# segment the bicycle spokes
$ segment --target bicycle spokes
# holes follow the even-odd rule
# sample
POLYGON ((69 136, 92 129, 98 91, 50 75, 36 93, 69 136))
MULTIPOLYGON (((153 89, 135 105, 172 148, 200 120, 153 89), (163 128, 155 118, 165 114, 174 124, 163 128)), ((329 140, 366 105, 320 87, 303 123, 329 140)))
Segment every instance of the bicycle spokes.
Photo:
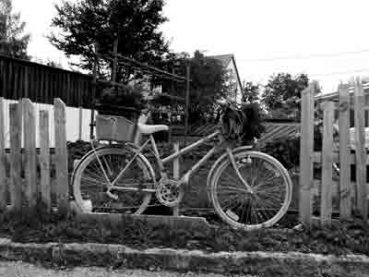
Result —
POLYGON ((128 149, 121 149, 107 148, 98 150, 95 153, 84 160, 77 170, 74 180, 74 185, 76 200, 82 203, 87 200, 92 202, 92 212, 109 212, 132 213, 141 212, 148 205, 154 190, 148 190, 153 184, 153 177, 148 173, 150 172, 142 160, 134 153, 128 149))
POLYGON ((222 218, 233 226, 249 229, 272 225, 284 214, 289 204, 291 187, 290 180, 284 168, 273 158, 265 154, 255 151, 246 151, 243 153, 235 154, 235 159, 236 169, 231 162, 226 161, 217 168, 217 171, 212 179, 211 190, 212 201, 216 210, 222 218), (246 182, 250 188, 244 186, 246 182))

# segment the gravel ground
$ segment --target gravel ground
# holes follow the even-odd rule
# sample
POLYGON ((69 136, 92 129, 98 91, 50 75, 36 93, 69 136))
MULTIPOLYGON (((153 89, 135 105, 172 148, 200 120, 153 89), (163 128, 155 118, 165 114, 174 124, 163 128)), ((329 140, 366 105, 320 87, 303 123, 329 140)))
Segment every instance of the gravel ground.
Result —
MULTIPOLYGON (((150 271, 122 269, 118 270, 111 270, 103 268, 91 267, 79 267, 60 270, 43 268, 43 267, 21 262, 0 262, 0 276, 9 277, 73 277, 75 276, 82 277, 86 276, 91 277, 146 277, 220 277, 225 275, 213 274, 206 274, 187 272, 189 273, 179 273, 160 271, 150 272, 150 271)), ((246 277, 258 277, 255 275, 242 275, 246 277)))

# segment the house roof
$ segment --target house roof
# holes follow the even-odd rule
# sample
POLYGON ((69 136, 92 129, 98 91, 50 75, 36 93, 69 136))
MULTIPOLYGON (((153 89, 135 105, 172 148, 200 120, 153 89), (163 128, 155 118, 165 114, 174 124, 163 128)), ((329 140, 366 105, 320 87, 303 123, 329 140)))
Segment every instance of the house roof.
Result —
POLYGON ((221 55, 207 56, 207 57, 216 59, 222 62, 222 65, 225 67, 227 67, 232 60, 233 58, 234 60, 234 55, 232 54, 223 54, 225 55, 221 55))

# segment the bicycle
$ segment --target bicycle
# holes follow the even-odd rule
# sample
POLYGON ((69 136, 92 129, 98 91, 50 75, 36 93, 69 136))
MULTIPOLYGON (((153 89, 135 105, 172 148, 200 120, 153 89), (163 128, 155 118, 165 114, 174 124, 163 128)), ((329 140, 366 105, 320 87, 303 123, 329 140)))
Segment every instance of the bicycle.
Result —
MULTIPOLYGON (((139 121, 136 125, 131 122, 130 126, 136 126, 141 134, 149 136, 141 146, 128 142, 122 142, 95 148, 85 155, 74 170, 72 180, 74 196, 77 204, 84 212, 102 212, 107 210, 129 214, 139 215, 148 207, 154 193, 160 204, 170 207, 178 206, 184 196, 184 186, 189 185, 189 179, 205 162, 217 152, 223 152, 213 165, 208 174, 207 181, 207 189, 208 195, 218 216, 232 227, 248 230, 270 227, 280 220, 288 210, 292 196, 292 182, 288 173, 281 163, 268 154, 254 150, 249 146, 232 147, 225 138, 221 127, 211 134, 193 143, 166 157, 161 159, 153 134, 159 131, 169 131, 168 125, 147 125, 139 121), (211 150, 177 180, 169 179, 165 165, 205 143, 213 140, 217 141, 211 150), (160 173, 158 180, 152 165, 142 151, 150 144, 155 161, 160 173)), ((230 105, 224 102, 219 102, 223 110, 230 105)))

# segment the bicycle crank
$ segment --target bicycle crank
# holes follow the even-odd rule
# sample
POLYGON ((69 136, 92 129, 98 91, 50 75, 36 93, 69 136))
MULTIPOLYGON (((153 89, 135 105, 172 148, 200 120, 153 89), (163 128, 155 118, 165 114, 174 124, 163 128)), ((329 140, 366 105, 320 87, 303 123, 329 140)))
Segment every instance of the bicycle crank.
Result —
POLYGON ((160 180, 158 185, 156 189, 156 196, 158 200, 161 204, 165 206, 170 207, 178 206, 182 199, 184 194, 182 186, 178 186, 178 181, 167 179, 163 180, 160 180))
POLYGON ((119 196, 118 198, 118 195, 115 194, 110 191, 110 190, 109 188, 106 192, 107 196, 113 199, 114 200, 118 200, 119 196))

